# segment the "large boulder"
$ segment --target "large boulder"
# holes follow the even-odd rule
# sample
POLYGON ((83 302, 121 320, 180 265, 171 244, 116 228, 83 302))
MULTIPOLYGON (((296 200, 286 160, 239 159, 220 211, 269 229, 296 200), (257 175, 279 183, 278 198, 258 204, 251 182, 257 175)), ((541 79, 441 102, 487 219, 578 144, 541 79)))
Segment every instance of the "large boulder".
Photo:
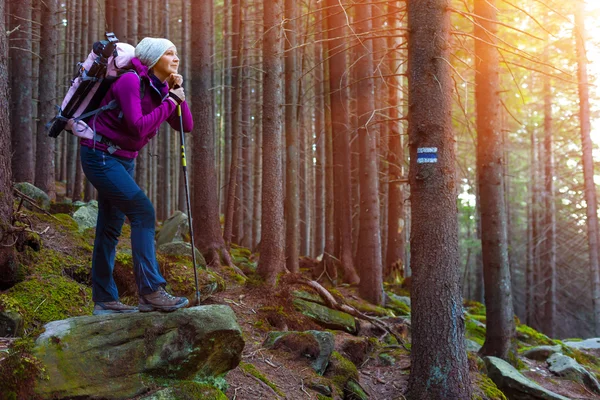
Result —
POLYGON ((329 329, 344 331, 355 335, 358 331, 358 325, 354 317, 346 313, 336 310, 334 310, 320 304, 319 304, 297 298, 292 301, 296 309, 306 316, 310 318, 323 327, 329 329))
POLYGON ((95 227, 97 222, 98 214, 98 205, 97 201, 93 200, 87 204, 78 208, 73 214, 73 218, 77 223, 79 228, 79 232, 83 232, 87 229, 95 227))
POLYGON ((189 230, 188 216, 184 213, 180 211, 176 211, 171 217, 164 221, 162 227, 156 236, 157 248, 164 244, 176 241, 183 241, 183 237, 188 234, 189 230))
MULTIPOLYGON (((191 244, 186 242, 176 241, 162 244, 158 246, 157 251, 162 254, 180 257, 191 257, 191 244)), ((194 248, 196 257, 197 267, 202 268, 206 268, 206 262, 204 258, 198 249, 194 248)))
POLYGON ((563 343, 567 346, 577 349, 582 350, 587 350, 600 349, 600 338, 589 338, 589 339, 578 341, 564 341, 563 343))
POLYGON ((297 358, 307 358, 311 360, 310 364, 317 374, 323 375, 329 363, 329 360, 334 349, 335 341, 332 333, 322 331, 311 330, 302 332, 280 332, 276 331, 270 332, 267 338, 263 344, 264 347, 270 349, 281 349, 296 355, 297 358))
POLYGON ((39 381, 36 390, 41 397, 47 399, 87 398, 92 399, 128 399, 159 386, 172 386, 183 381, 209 381, 222 376, 239 364, 244 344, 242 333, 231 308, 224 305, 209 305, 180 310, 172 313, 143 313, 80 317, 51 322, 45 326, 45 332, 36 340, 35 355, 45 364, 48 380, 39 381))
POLYGON ((507 397, 512 400, 569 400, 568 398, 550 391, 546 389, 524 376, 511 365, 502 359, 495 357, 484 357, 485 364, 488 372, 488 376, 507 397))
POLYGON ((594 375, 592 374, 572 358, 562 354, 556 353, 551 356, 547 361, 550 371, 559 377, 563 377, 583 384, 589 388, 593 392, 600 394, 600 384, 594 375))
POLYGON ((530 348, 522 353, 523 356, 529 359, 539 361, 545 361, 551 356, 556 353, 560 353, 562 349, 560 345, 550 346, 545 345, 541 346, 537 346, 530 348))
MULTIPOLYGON (((50 199, 48 195, 42 190, 38 188, 30 183, 26 182, 20 182, 22 183, 17 183, 13 186, 22 193, 34 200, 36 203, 36 205, 45 210, 50 210, 50 199)), ((24 201, 24 205, 29 209, 34 209, 29 203, 29 201, 24 201)))

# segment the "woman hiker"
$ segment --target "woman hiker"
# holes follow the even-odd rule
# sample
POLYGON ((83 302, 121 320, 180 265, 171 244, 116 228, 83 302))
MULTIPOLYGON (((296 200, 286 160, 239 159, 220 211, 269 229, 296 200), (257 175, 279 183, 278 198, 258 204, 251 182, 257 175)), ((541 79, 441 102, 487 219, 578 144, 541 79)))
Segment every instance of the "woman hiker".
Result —
POLYGON ((151 202, 133 179, 135 159, 141 149, 156 135, 161 124, 166 121, 176 130, 181 129, 176 108, 181 105, 184 132, 192 132, 193 122, 182 87, 183 77, 178 74, 179 60, 176 48, 170 40, 159 38, 145 38, 135 47, 135 57, 132 62, 135 73, 125 73, 112 85, 102 102, 101 107, 116 98, 119 108, 100 113, 95 121, 96 138, 81 140, 81 161, 83 170, 87 178, 98 191, 98 215, 92 263, 92 291, 95 304, 93 315, 120 313, 159 311, 170 312, 188 305, 188 299, 171 295, 164 290, 166 282, 159 270, 155 252, 155 211, 151 202), (131 222, 131 238, 134 272, 139 298, 138 308, 121 303, 113 275, 116 247, 126 215, 131 222))

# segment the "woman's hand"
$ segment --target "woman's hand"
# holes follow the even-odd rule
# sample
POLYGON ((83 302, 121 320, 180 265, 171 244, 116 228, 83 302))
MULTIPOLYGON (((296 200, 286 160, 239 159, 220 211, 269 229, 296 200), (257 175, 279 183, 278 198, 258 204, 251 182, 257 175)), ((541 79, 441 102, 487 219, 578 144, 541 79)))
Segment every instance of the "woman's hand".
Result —
POLYGON ((180 86, 176 88, 172 88, 169 92, 169 98, 170 100, 175 102, 175 104, 181 104, 184 100, 185 102, 185 95, 184 90, 182 86, 180 86))
POLYGON ((178 86, 183 86, 183 79, 182 75, 178 74, 171 74, 168 79, 168 85, 170 89, 172 89, 178 86))

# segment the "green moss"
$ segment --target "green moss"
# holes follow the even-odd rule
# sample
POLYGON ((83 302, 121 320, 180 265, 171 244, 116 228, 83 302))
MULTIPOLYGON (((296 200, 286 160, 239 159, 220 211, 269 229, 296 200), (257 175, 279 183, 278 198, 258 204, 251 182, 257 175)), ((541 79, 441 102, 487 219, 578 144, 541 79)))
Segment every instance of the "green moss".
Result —
POLYGON ((334 351, 331 356, 330 363, 326 374, 342 393, 347 383, 350 379, 358 380, 358 371, 356 366, 349 360, 336 351, 334 351))
POLYGON ((400 316, 409 316, 411 312, 411 308, 405 303, 404 302, 397 299, 393 296, 389 296, 389 301, 386 305, 386 308, 390 309, 400 316))
POLYGON ((249 374, 255 377, 267 385, 275 391, 279 396, 285 397, 282 391, 273 383, 266 378, 254 365, 249 363, 241 362, 239 365, 239 367, 244 373, 249 374))
MULTIPOLYGON (((346 301, 349 305, 362 312, 366 314, 382 317, 395 317, 395 313, 390 310, 370 303, 363 300, 346 299, 346 301)), ((410 313, 410 308, 408 308, 408 313, 410 313)))
POLYGON ((554 345, 558 343, 547 336, 526 325, 520 324, 522 325, 517 325, 516 330, 518 339, 532 346, 547 345, 554 345))
POLYGON ((221 390, 207 384, 202 384, 190 381, 184 381, 174 385, 171 387, 173 394, 173 400, 193 400, 197 399, 214 400, 228 400, 221 390))
POLYGON ((32 329, 39 329, 42 325, 55 320, 61 320, 74 316, 87 315, 91 314, 93 305, 91 298, 91 289, 63 276, 36 276, 18 284, 4 293, 0 294, 0 306, 4 308, 19 312, 23 318, 24 330, 29 333, 32 329))
POLYGON ((317 400, 333 400, 333 398, 331 397, 320 394, 317 394, 317 400))
POLYGON ((589 354, 583 352, 577 349, 572 348, 561 343, 562 353, 576 360, 580 364, 586 367, 592 371, 590 372, 600 375, 600 359, 589 354))
POLYGON ((508 400, 504 394, 489 377, 485 376, 487 375, 480 374, 477 379, 477 383, 478 387, 482 390, 484 395, 486 396, 487 400, 508 400))
POLYGON ((229 278, 238 284, 243 285, 246 283, 246 278, 236 272, 233 268, 229 267, 225 267, 226 274, 228 278, 229 278))
POLYGON ((467 318, 465 325, 465 334, 467 338, 472 340, 479 344, 479 345, 483 345, 485 338, 486 332, 485 327, 481 326, 475 321, 469 318, 467 318))
POLYGON ((483 304, 476 301, 470 300, 468 300, 464 302, 464 307, 468 309, 467 310, 469 314, 474 315, 485 316, 486 314, 486 309, 484 305, 483 304))
POLYGON ((21 339, 14 342, 8 350, 5 358, 0 363, 0 398, 9 400, 26 399, 35 399, 33 391, 35 383, 38 379, 47 379, 45 369, 42 363, 31 353, 34 345, 32 339, 21 339))

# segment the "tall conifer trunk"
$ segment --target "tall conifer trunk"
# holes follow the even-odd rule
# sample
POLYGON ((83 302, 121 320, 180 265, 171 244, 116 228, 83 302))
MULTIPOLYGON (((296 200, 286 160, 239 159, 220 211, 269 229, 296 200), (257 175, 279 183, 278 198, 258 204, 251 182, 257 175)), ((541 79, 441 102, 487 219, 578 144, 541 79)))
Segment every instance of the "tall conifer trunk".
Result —
POLYGON ((344 274, 344 281, 351 283, 357 283, 359 279, 354 267, 352 248, 352 203, 350 179, 350 154, 348 106, 347 72, 346 67, 346 41, 343 37, 346 31, 345 26, 347 25, 346 12, 340 0, 327 0, 328 42, 329 89, 331 113, 331 125, 333 141, 335 188, 335 206, 338 224, 335 236, 339 236, 340 245, 339 258, 341 262, 344 274))
POLYGON ((12 15, 10 28, 14 30, 10 36, 10 51, 11 104, 10 111, 11 118, 12 148, 13 152, 12 163, 13 179, 17 182, 34 182, 34 168, 32 122, 33 103, 32 82, 32 0, 19 0, 12 3, 11 11, 12 15))
POLYGON ((262 230, 260 251, 261 255, 257 270, 258 274, 264 279, 269 286, 274 286, 278 275, 284 271, 284 248, 285 244, 282 176, 283 172, 281 155, 282 147, 282 117, 281 104, 283 100, 282 91, 282 79, 283 69, 281 57, 282 45, 282 33, 281 22, 283 18, 282 0, 274 0, 264 3, 263 8, 264 28, 263 51, 263 143, 262 172, 263 176, 262 197, 262 230))
POLYGON ((54 104, 56 103, 57 69, 58 31, 58 0, 48 0, 40 4, 42 14, 40 56, 44 60, 40 65, 39 75, 45 78, 39 80, 39 88, 36 164, 35 185, 44 191, 54 200, 56 196, 55 190, 54 165, 54 155, 55 139, 51 138, 46 134, 45 125, 55 114, 54 104))
POLYGON ((485 291, 486 317, 487 321, 486 338, 481 353, 507 359, 514 331, 513 306, 512 301, 510 271, 508 259, 507 240, 506 211, 504 196, 504 174, 502 162, 503 157, 500 112, 498 51, 492 44, 497 41, 495 34, 497 32, 495 0, 476 0, 474 10, 477 15, 475 27, 475 36, 481 40, 475 40, 476 68, 476 98, 478 138, 477 143, 477 159, 478 183, 481 203, 482 251, 485 291))
POLYGON ((412 213, 411 250, 412 285, 411 290, 412 312, 412 335, 411 368, 408 397, 412 400, 424 400, 471 399, 471 387, 466 353, 464 345, 464 321, 461 295, 459 285, 460 275, 458 241, 456 160, 451 115, 451 94, 453 83, 450 74, 450 67, 446 62, 450 55, 448 44, 450 27, 449 0, 421 0, 407 3, 409 35, 408 41, 409 123, 411 208, 412 213))
MULTIPOLYGON (((360 267, 358 271, 360 276, 359 293, 361 297, 374 304, 383 304, 382 260, 380 219, 379 188, 377 138, 378 134, 376 126, 372 125, 375 106, 374 95, 373 66, 373 46, 371 40, 363 40, 358 49, 358 60, 356 64, 358 82, 357 89, 358 136, 360 152, 359 158, 360 190, 360 220, 357 255, 357 263, 360 267)), ((357 4, 356 15, 357 20, 356 29, 357 34, 367 35, 371 29, 371 5, 367 0, 362 0, 357 4)))
POLYGON ((578 73, 580 112, 579 111, 581 133, 585 199, 587 206, 587 221, 590 269, 595 330, 595 335, 600 335, 600 279, 598 231, 597 200, 596 187, 594 181, 594 167, 592 153, 592 143, 590 135, 591 128, 590 121, 589 86, 587 68, 587 60, 585 44, 586 36, 584 17, 584 1, 578 0, 575 15, 575 31, 578 62, 578 73))
MULTIPOLYGON (((13 209, 12 178, 11 157, 2 156, 0 159, 0 191, 3 195, 0 198, 0 245, 0 284, 9 281, 16 268, 16 259, 13 246, 6 246, 11 244, 12 236, 6 234, 6 228, 10 226, 13 209)), ((0 1, 0 119, 0 154, 4 155, 11 154, 11 136, 9 110, 9 104, 10 98, 8 76, 8 43, 4 16, 5 1, 0 1)))

